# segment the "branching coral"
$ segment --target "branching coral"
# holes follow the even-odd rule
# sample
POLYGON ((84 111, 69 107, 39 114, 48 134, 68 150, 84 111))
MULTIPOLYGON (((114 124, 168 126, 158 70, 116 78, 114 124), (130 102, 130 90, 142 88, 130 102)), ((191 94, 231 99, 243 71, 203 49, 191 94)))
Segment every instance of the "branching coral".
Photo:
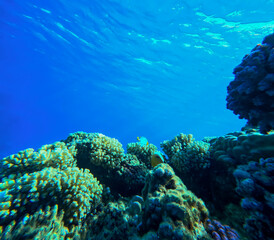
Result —
MULTIPOLYGON (((176 168, 177 177, 169 164, 159 163, 149 172, 151 155, 155 153, 157 147, 147 144, 129 145, 128 149, 132 154, 125 154, 121 144, 117 140, 98 133, 87 133, 79 132, 72 134, 64 141, 44 146, 36 151, 29 149, 0 160, 0 238, 5 240, 12 239, 112 239, 125 238, 138 240, 153 239, 237 239, 235 232, 229 228, 213 221, 208 222, 208 211, 203 202, 187 189, 178 176, 182 178, 189 188, 207 200, 211 208, 219 211, 227 209, 229 204, 237 207, 244 212, 239 204, 240 198, 238 194, 243 195, 242 207, 249 210, 251 214, 246 220, 246 229, 258 239, 262 237, 266 239, 272 234, 270 224, 274 220, 270 217, 266 218, 266 211, 273 213, 273 158, 258 161, 261 156, 265 158, 273 156, 274 134, 261 134, 253 130, 231 133, 223 137, 208 139, 208 141, 195 141, 192 135, 181 134, 169 141, 160 144, 169 158, 167 162, 176 168), (235 192, 236 182, 232 175, 233 171, 238 184, 237 193, 235 192), (102 187, 95 177, 104 183, 104 195, 102 187), (142 192, 144 198, 137 196, 131 197, 142 192), (235 170, 239 164, 246 164, 235 170), (83 171, 77 167, 89 168, 83 171), (253 166, 247 163, 254 160, 253 166)), ((227 223, 235 228, 236 224, 227 223)))
MULTIPOLYGON (((36 212, 32 215, 26 215, 22 218, 23 220, 19 222, 14 221, 10 223, 2 234, 1 237, 2 240, 17 239, 31 239, 38 240, 42 239, 47 240, 53 240, 57 239, 63 240, 67 239, 70 234, 68 228, 64 226, 63 220, 64 216, 64 212, 58 210, 58 205, 52 206, 54 207, 47 206, 45 210, 40 209, 40 210, 36 212)), ((80 238, 80 235, 75 233, 74 235, 74 239, 80 238)), ((3 232, 3 227, 0 231, 3 232)))
POLYGON ((102 134, 97 134, 99 135, 93 138, 92 137, 91 146, 91 154, 90 152, 91 157, 90 159, 93 164, 103 166, 107 168, 115 168, 121 162, 124 155, 124 151, 122 147, 122 144, 117 140, 113 138, 108 137, 102 134))
POLYGON ((76 161, 74 157, 76 156, 76 151, 74 146, 68 147, 62 142, 55 142, 57 143, 45 145, 36 151, 30 148, 19 152, 19 153, 11 155, 5 158, 0 161, 0 176, 7 176, 11 174, 16 174, 17 176, 32 172, 41 170, 46 167, 52 167, 61 169, 65 169, 68 167, 76 167, 76 161))
POLYGON ((265 37, 262 43, 257 45, 250 53, 244 57, 241 64, 234 69, 235 79, 228 85, 227 108, 231 110, 241 118, 247 119, 250 124, 256 126, 260 126, 261 131, 264 133, 274 128, 274 33, 265 37))
POLYGON ((59 238, 66 237, 75 237, 86 232, 85 225, 87 220, 94 209, 100 201, 102 191, 102 187, 99 183, 88 170, 83 171, 76 167, 69 167, 68 164, 75 165, 71 154, 63 143, 58 144, 59 148, 54 145, 46 145, 36 152, 30 151, 29 156, 27 151, 23 151, 16 155, 6 158, 1 161, 2 166, 6 166, 12 163, 7 170, 2 172, 2 180, 0 184, 0 222, 1 230, 0 235, 1 239, 14 239, 17 235, 25 239, 30 236, 37 239, 43 232, 43 237, 52 233, 59 234, 59 238), (45 213, 45 220, 49 223, 56 220, 56 224, 51 228, 46 228, 43 220, 39 225, 40 213, 45 213), (29 223, 33 225, 34 229, 30 229, 29 223), (40 164, 36 161, 42 159, 40 164), (41 166, 45 166, 42 170, 40 170, 41 166), (22 170, 22 172, 18 172, 14 170, 22 170), (55 167, 45 167, 50 165, 55 167), (64 162, 64 166, 60 165, 64 162))

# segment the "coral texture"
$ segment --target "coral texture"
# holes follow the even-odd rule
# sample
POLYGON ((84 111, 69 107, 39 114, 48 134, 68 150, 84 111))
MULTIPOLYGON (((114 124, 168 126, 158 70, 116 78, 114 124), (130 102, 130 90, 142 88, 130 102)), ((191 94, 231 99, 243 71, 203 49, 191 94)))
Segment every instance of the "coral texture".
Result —
POLYGON ((86 150, 80 148, 88 148, 89 153, 89 161, 93 164, 97 166, 101 166, 108 169, 113 169, 119 165, 122 160, 124 155, 124 151, 121 143, 117 139, 108 137, 100 133, 91 133, 77 132, 72 134, 64 141, 70 145, 74 146, 81 151, 86 150))
POLYGON ((144 211, 142 219, 142 222, 139 227, 140 232, 145 238, 148 234, 157 236, 160 239, 200 239, 203 237, 207 237, 207 233, 203 225, 208 215, 208 212, 203 202, 187 189, 180 179, 175 174, 173 170, 169 165, 163 163, 156 166, 147 176, 145 188, 143 189, 144 205, 144 211))
POLYGON ((36 151, 30 148, 19 152, 19 153, 11 155, 5 158, 0 161, 0 177, 7 176, 12 174, 16 174, 18 176, 22 176, 23 174, 41 170, 46 167, 52 167, 61 169, 65 169, 68 167, 76 167, 76 161, 74 157, 76 156, 76 151, 74 146, 68 147, 62 142, 55 142, 57 143, 45 145, 36 151))
POLYGON ((227 108, 231 110, 241 118, 247 119, 250 124, 254 126, 260 126, 261 131, 265 133, 274 128, 274 33, 265 37, 262 43, 257 45, 251 52, 244 57, 241 64, 236 67, 233 72, 235 74, 235 78, 229 85, 227 89, 228 90, 227 101, 227 108))
POLYGON ((124 157, 124 161, 121 162, 121 167, 119 171, 118 169, 119 176, 119 180, 118 180, 120 184, 123 183, 125 184, 124 189, 127 189, 128 193, 137 194, 137 193, 141 193, 142 188, 144 187, 145 181, 145 177, 148 172, 148 169, 145 164, 139 161, 135 155, 127 154, 124 157))
POLYGON ((209 168, 210 164, 209 157, 209 148, 210 144, 202 141, 195 141, 191 134, 187 135, 183 134, 180 134, 173 139, 169 141, 165 141, 160 145, 169 158, 168 161, 175 170, 178 175, 181 176, 188 173, 192 171, 206 169, 204 168, 209 168))
MULTIPOLYGON (((67 227, 64 226, 63 217, 64 219, 64 212, 58 210, 58 204, 52 207, 48 206, 43 210, 36 211, 33 215, 26 215, 22 221, 17 222, 15 221, 11 222, 3 234, 1 234, 1 239, 5 240, 14 239, 29 239, 40 240, 38 239, 53 240, 57 239, 63 240, 68 239, 72 235, 67 227)), ((81 234, 77 234, 75 230, 73 237, 75 239, 79 239, 81 234)), ((3 231, 3 229, 0 230, 3 231)))
POLYGON ((42 234, 45 239, 50 237, 53 233, 61 238, 74 237, 82 235, 86 230, 86 222, 97 205, 99 204, 102 192, 102 187, 99 183, 88 170, 83 171, 76 167, 68 167, 69 164, 74 165, 75 161, 72 160, 72 156, 64 144, 56 144, 63 147, 57 148, 52 145, 46 145, 36 152, 32 150, 27 150, 1 160, 1 165, 11 170, 2 171, 2 180, 0 184, 0 239, 15 239, 15 237, 26 239, 38 238, 42 234), (46 223, 51 223, 54 222, 51 228, 45 226, 46 223), (22 170, 22 172, 16 172, 15 169, 22 170), (38 163, 39 159, 43 160, 41 164, 38 163), (46 213, 44 218, 40 215, 46 213), (41 166, 45 166, 42 170, 40 170, 41 166), (50 165, 55 167, 45 167, 50 165), (64 166, 60 165, 64 162, 64 166))
POLYGON ((192 171, 198 171, 207 168, 209 168, 210 164, 209 157, 209 148, 210 144, 200 141, 194 141, 187 145, 185 149, 181 151, 174 154, 170 160, 170 164, 182 175, 188 173, 192 171))
POLYGON ((144 149, 150 144, 131 145, 131 152, 136 154, 125 154, 121 144, 116 140, 102 134, 78 132, 70 135, 66 140, 43 146, 36 151, 28 149, 0 160, 0 238, 4 240, 13 239, 103 239, 131 239, 135 240, 170 239, 209 240, 228 239, 232 240, 239 239, 235 231, 215 220, 208 220, 208 211, 203 202, 187 189, 185 184, 200 197, 207 201, 207 205, 215 217, 235 228, 242 236, 246 235, 241 226, 245 223, 245 229, 249 234, 248 239, 263 239, 270 240, 273 233, 273 205, 274 133, 262 134, 255 129, 248 129, 216 138, 211 138, 206 141, 195 141, 192 135, 180 134, 170 141, 160 144, 168 157, 165 161, 175 167, 176 176, 170 165, 161 162, 152 169, 150 160, 154 147, 144 149), (104 189, 96 178, 104 185, 104 189), (79 167, 88 169, 82 171, 79 167))
POLYGON ((164 152, 168 157, 170 159, 171 159, 173 155, 185 149, 187 146, 188 145, 194 141, 193 135, 191 134, 189 134, 187 135, 182 133, 178 135, 173 139, 171 140, 166 140, 160 144, 160 145, 164 152))
MULTIPOLYGON (((137 215, 141 213, 141 203, 133 198, 134 199, 130 201, 125 199, 120 199, 117 201, 110 201, 104 206, 98 210, 98 214, 95 216, 91 222, 89 231, 87 235, 87 239, 96 240, 101 240, 124 239, 133 239, 137 240, 138 238, 137 226, 140 220, 140 216, 137 215)), ((143 198, 139 197, 141 200, 143 198)))
POLYGON ((214 240, 240 240, 240 238, 237 232, 233 229, 226 225, 223 225, 219 222, 220 221, 207 219, 205 224, 206 228, 210 235, 214 240))
POLYGON ((113 193, 125 195, 137 194, 140 193, 145 183, 145 176, 148 170, 145 164, 136 158, 136 156, 129 154, 125 154, 121 144, 116 139, 108 137, 99 133, 91 133, 77 132, 70 135, 64 142, 70 147, 74 147, 77 149, 77 153, 76 157, 78 166, 84 168, 90 169, 95 177, 103 184, 110 187, 113 193))
POLYGON ((211 154, 213 159, 215 159, 220 162, 226 163, 228 167, 229 166, 237 164, 242 164, 252 160, 258 161, 261 158, 265 158, 274 156, 274 133, 265 134, 261 134, 257 132, 251 132, 247 133, 243 131, 241 132, 232 133, 221 137, 217 138, 212 141, 211 154))
MULTIPOLYGON (((228 219, 232 219, 235 215, 235 211, 230 213, 225 211, 230 204, 240 207, 241 196, 248 196, 245 194, 250 194, 254 189, 254 180, 250 179, 250 173, 245 169, 250 165, 255 166, 260 165, 260 159, 272 157, 274 156, 274 133, 264 134, 260 134, 256 129, 248 130, 231 133, 221 137, 210 140, 211 144, 210 153, 211 151, 211 167, 210 171, 211 175, 210 179, 211 193, 213 197, 211 198, 215 211, 223 213, 217 215, 224 217, 225 214, 232 214, 225 217, 228 219)), ((236 225, 232 225, 239 232, 249 236, 249 240, 255 236, 252 231, 242 232, 240 228, 247 221, 250 211, 244 212, 244 210, 238 218, 242 222, 238 222, 238 228, 236 225)), ((262 179, 267 179, 269 178, 265 172, 261 170, 262 179)), ((212 214, 214 214, 214 210, 210 209, 212 214)), ((256 191, 257 196, 260 191, 256 191)), ((243 201, 247 204, 247 200, 243 201)), ((256 188, 261 189, 262 187, 256 188)), ((255 214, 259 215, 258 212, 255 214)))
POLYGON ((262 159, 258 162, 251 161, 245 165, 240 165, 234 172, 234 176, 237 181, 237 187, 236 189, 237 193, 243 197, 241 204, 242 208, 246 210, 248 214, 245 223, 245 229, 249 232, 250 238, 256 240, 263 239, 268 240, 273 239, 274 233, 273 223, 274 221, 274 158, 268 158, 266 159, 262 159))
POLYGON ((127 153, 130 154, 134 155, 142 162, 148 167, 146 168, 151 168, 151 158, 153 154, 157 151, 157 147, 156 146, 152 144, 144 145, 138 142, 136 143, 131 143, 127 144, 127 153))

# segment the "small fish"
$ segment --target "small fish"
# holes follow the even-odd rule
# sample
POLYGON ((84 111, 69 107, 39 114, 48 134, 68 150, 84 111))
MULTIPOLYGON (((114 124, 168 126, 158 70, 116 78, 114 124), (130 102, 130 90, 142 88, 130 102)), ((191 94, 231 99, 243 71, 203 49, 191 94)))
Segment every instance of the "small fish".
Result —
POLYGON ((152 167, 154 167, 161 163, 164 163, 164 159, 161 153, 160 152, 156 152, 152 155, 151 159, 151 163, 152 167))
POLYGON ((147 138, 143 137, 137 137, 138 142, 139 140, 139 145, 144 146, 148 146, 149 144, 147 138))

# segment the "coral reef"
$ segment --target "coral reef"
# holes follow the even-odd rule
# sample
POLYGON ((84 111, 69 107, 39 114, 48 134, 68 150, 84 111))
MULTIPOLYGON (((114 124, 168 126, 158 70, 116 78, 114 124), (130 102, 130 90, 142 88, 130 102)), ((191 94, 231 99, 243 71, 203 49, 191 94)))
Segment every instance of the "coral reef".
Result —
POLYGON ((251 132, 240 131, 240 132, 231 133, 221 137, 211 140, 211 154, 212 158, 216 160, 220 163, 222 162, 225 166, 231 166, 246 163, 252 160, 257 161, 261 158, 265 158, 269 157, 274 156, 274 133, 272 132, 268 134, 261 134, 255 131, 251 132))
MULTIPOLYGON (((60 239, 63 240, 67 239, 72 235, 67 227, 64 226, 63 217, 64 219, 64 212, 58 210, 58 204, 53 207, 47 206, 45 210, 40 209, 40 210, 36 212, 32 215, 28 215, 21 220, 17 223, 14 221, 10 224, 4 234, 1 235, 1 239, 5 240, 10 239, 33 239, 37 240, 41 239, 50 240, 60 239)), ((80 238, 80 235, 75 232, 73 235, 74 239, 80 238)))
POLYGON ((0 177, 7 176, 12 174, 16 174, 18 176, 22 176, 23 174, 41 170, 46 167, 52 167, 61 169, 65 169, 69 167, 76 167, 76 161, 74 158, 76 155, 76 151, 74 146, 68 147, 62 142, 55 142, 57 143, 45 145, 36 151, 30 148, 19 152, 19 153, 11 155, 5 158, 0 161, 0 177))
POLYGON ((183 174, 189 173, 193 171, 198 171, 207 168, 209 168, 210 164, 209 157, 209 148, 210 144, 200 141, 194 141, 196 142, 192 142, 186 146, 184 150, 182 150, 173 155, 171 159, 169 159, 170 164, 178 171, 180 175, 185 175, 183 174))
POLYGON ((12 239, 119 239, 145 240, 160 239, 216 240, 221 239, 236 240, 240 237, 233 229, 215 220, 208 220, 209 213, 203 201, 195 196, 202 197, 213 216, 236 229, 241 236, 256 240, 261 239, 270 240, 273 233, 273 205, 274 133, 262 134, 255 129, 246 128, 239 132, 231 133, 221 137, 208 138, 204 141, 195 141, 192 135, 181 134, 169 141, 165 141, 160 144, 168 158, 159 160, 151 157, 161 153, 143 137, 139 143, 128 144, 128 154, 124 153, 121 143, 117 140, 98 133, 90 133, 78 132, 70 135, 66 140, 43 146, 36 151, 28 149, 0 160, 0 238, 5 240, 12 239), (245 223, 245 231, 240 227, 245 223))
POLYGON ((187 189, 180 179, 175 174, 173 170, 169 165, 163 163, 158 165, 147 175, 146 184, 143 190, 144 206, 142 222, 139 226, 140 235, 141 233, 145 240, 147 235, 158 237, 160 239, 201 239, 208 236, 203 224, 208 216, 208 212, 203 202, 187 189))
POLYGON ((228 90, 227 101, 227 108, 231 110, 241 118, 247 119, 250 124, 254 126, 260 126, 260 130, 265 133, 274 128, 274 33, 265 37, 262 43, 257 45, 252 51, 243 58, 242 63, 237 66, 234 70, 235 78, 229 85, 227 89, 228 90))
POLYGON ((141 191, 145 183, 145 176, 148 170, 144 163, 137 159, 137 157, 131 154, 125 154, 121 144, 118 140, 111 138, 99 133, 91 133, 77 132, 72 134, 64 141, 68 147, 74 147, 77 151, 76 160, 77 158, 77 165, 82 168, 90 169, 95 177, 103 184, 111 188, 113 193, 120 194, 127 196, 141 193, 141 191))
POLYGON ((71 146, 75 146, 76 149, 78 149, 80 155, 84 150, 84 155, 87 147, 89 156, 88 160, 95 166, 100 166, 107 169, 113 169, 120 165, 121 161, 123 160, 124 152, 122 145, 117 139, 108 137, 100 133, 91 133, 77 132, 70 135, 65 141, 67 145, 71 146))
MULTIPOLYGON (((209 179, 211 188, 211 198, 203 198, 207 203, 212 214, 227 220, 231 223, 231 219, 236 218, 232 226, 236 228, 241 233, 249 235, 249 239, 256 236, 249 231, 247 233, 243 233, 240 228, 250 217, 249 212, 240 211, 241 202, 241 196, 246 196, 252 189, 254 187, 253 180, 248 179, 250 175, 246 169, 250 164, 254 166, 260 165, 260 159, 272 157, 274 156, 274 133, 262 134, 255 129, 246 128, 241 131, 228 134, 224 136, 210 140, 211 146, 210 150, 211 154, 211 160, 210 175, 209 179), (234 211, 229 211, 229 206, 233 206, 234 211), (237 221, 238 226, 234 225, 237 221), (245 181, 241 181, 242 178, 245 181), (240 181, 242 185, 239 185, 240 181), (239 209, 236 212, 235 209, 239 209)), ((262 179, 269 179, 269 178, 265 171, 260 172, 262 179)), ((246 205, 248 203, 245 199, 246 205)))
POLYGON ((238 204, 239 198, 238 194, 235 193, 236 182, 232 172, 237 168, 238 165, 245 164, 252 160, 258 162, 261 157, 265 158, 274 156, 274 134, 261 134, 255 131, 240 131, 238 132, 232 133, 211 140, 210 154, 211 156, 211 169, 210 167, 211 178, 212 194, 217 196, 213 196, 213 199, 215 208, 221 209, 230 203, 238 204))
POLYGON ((86 224, 95 208, 100 202, 102 191, 102 187, 97 180, 88 170, 81 170, 76 167, 68 167, 69 164, 74 165, 76 161, 72 161, 72 156, 63 143, 57 143, 52 145, 47 145, 43 147, 36 152, 29 150, 24 151, 1 160, 1 165, 7 168, 6 171, 2 171, 2 180, 0 184, 0 235, 1 239, 37 239, 41 237, 50 239, 51 236, 56 236, 61 239, 67 239, 68 237, 79 238, 86 232, 86 224), (53 223, 52 227, 46 226, 46 223, 53 223), (45 166, 42 170, 40 166, 45 166), (41 158, 41 164, 38 163, 41 158), (63 162, 65 166, 61 166, 63 162), (22 172, 17 171, 22 169, 22 172))
POLYGON ((170 157, 165 161, 170 164, 173 168, 175 172, 183 181, 189 190, 193 191, 196 195, 205 200, 207 200, 209 193, 211 190, 208 185, 210 174, 210 150, 209 152, 210 144, 203 141, 196 141, 191 134, 186 135, 181 133, 171 140, 162 142, 160 145, 167 156, 170 157))
POLYGON ((228 86, 227 107, 240 117, 248 120, 248 126, 241 131, 227 134, 221 137, 206 138, 202 141, 196 141, 191 134, 179 134, 173 139, 159 144, 169 159, 164 159, 154 144, 149 144, 145 137, 136 138, 140 142, 127 144, 127 154, 117 139, 108 137, 100 133, 75 132, 65 140, 43 146, 36 151, 30 148, 0 160, 0 238, 4 240, 15 239, 43 239, 47 240, 60 239, 110 239, 152 240, 156 239, 213 240, 240 240, 239 235, 255 240, 263 239, 268 240, 273 239, 274 205, 274 92, 274 34, 270 34, 248 54, 234 70, 235 78, 228 86), (209 219, 209 208, 212 215, 235 228, 238 232, 216 220, 209 219), (208 210, 202 200, 195 195, 206 201, 208 210))
POLYGON ((233 173, 237 181, 237 187, 236 189, 237 193, 243 197, 241 204, 242 208, 246 210, 248 214, 245 223, 245 228, 249 233, 250 237, 255 240, 264 239, 268 240, 273 239, 274 233, 273 223, 274 221, 274 158, 268 158, 266 159, 262 159, 258 162, 251 161, 245 165, 239 165, 237 169, 233 173))
MULTIPOLYGON (((203 202, 190 192, 176 175, 170 166, 166 164, 159 164, 147 175, 145 188, 143 190, 143 197, 136 195, 131 198, 120 198, 115 201, 110 196, 104 198, 109 200, 105 200, 105 204, 97 206, 97 213, 90 223, 89 231, 87 235, 87 239, 96 239, 101 240, 106 239, 130 239, 137 240, 160 239, 164 240, 171 239, 185 239, 210 240, 215 239, 209 224, 208 212, 203 202)), ((224 226, 215 220, 213 224, 216 228, 216 223, 223 228, 213 229, 220 236, 228 238, 218 238, 221 239, 238 240, 236 232, 226 225, 224 226)), ((111 194, 107 191, 106 195, 111 194)))
POLYGON ((178 175, 181 176, 194 171, 199 171, 206 168, 209 168, 210 164, 209 157, 209 148, 210 144, 202 141, 195 141, 192 135, 180 134, 173 139, 169 141, 164 141, 161 145, 165 154, 169 157, 168 162, 175 170, 178 175))
POLYGON ((131 200, 127 199, 120 199, 116 201, 111 201, 107 203, 98 210, 98 214, 95 216, 91 222, 88 234, 87 235, 87 239, 93 240, 101 240, 124 239, 139 239, 138 234, 136 230, 139 222, 140 222, 140 218, 141 208, 141 204, 143 200, 141 196, 134 196, 131 200))
POLYGON ((129 196, 136 194, 140 194, 143 187, 144 187, 145 181, 145 177, 148 171, 146 165, 138 160, 135 155, 127 154, 125 154, 124 159, 124 161, 122 161, 119 169, 117 169, 117 172, 113 172, 113 178, 110 178, 112 189, 122 195, 129 196), (113 185, 117 185, 117 187, 113 187, 113 185))
POLYGON ((164 142, 160 143, 160 145, 164 152, 168 157, 170 159, 171 159, 173 155, 185 149, 187 146, 188 145, 194 141, 193 135, 191 134, 186 135, 186 134, 181 133, 171 140, 165 140, 164 142))
POLYGON ((151 167, 151 158, 156 151, 157 151, 157 147, 155 145, 151 144, 141 144, 141 142, 137 142, 135 143, 131 143, 127 144, 127 153, 130 154, 134 155, 150 169, 151 167))
POLYGON ((237 232, 233 229, 226 225, 223 225, 219 222, 220 221, 207 219, 205 224, 206 228, 207 231, 214 240, 240 240, 240 238, 237 232))
POLYGON ((244 164, 252 160, 257 161, 262 157, 269 157, 274 156, 274 136, 272 133, 266 134, 261 134, 255 129, 246 128, 239 132, 231 133, 221 137, 209 138, 204 142, 196 141, 186 135, 181 134, 178 142, 178 136, 170 141, 165 141, 162 146, 166 154, 170 157, 167 161, 173 167, 176 174, 181 178, 188 189, 192 191, 198 196, 204 200, 212 215, 218 218, 237 229, 239 233, 245 236, 247 234, 241 230, 245 220, 245 214, 240 205, 241 197, 235 192, 236 181, 232 174, 239 164, 244 164), (196 163, 206 163, 200 165, 196 163))

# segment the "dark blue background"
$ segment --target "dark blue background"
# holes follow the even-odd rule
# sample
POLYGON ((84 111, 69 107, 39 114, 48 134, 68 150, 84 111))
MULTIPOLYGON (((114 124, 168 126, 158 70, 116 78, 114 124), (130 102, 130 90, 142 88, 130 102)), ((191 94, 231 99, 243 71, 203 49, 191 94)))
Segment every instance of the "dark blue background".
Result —
POLYGON ((216 136, 240 129, 245 124, 225 108, 226 87, 233 78, 232 70, 255 45, 261 42, 265 35, 273 32, 273 1, 162 1, 112 1, 98 0, 44 1, 22 1, 2 0, 0 4, 0 69, 1 73, 0 86, 0 158, 26 148, 37 148, 44 144, 64 139, 73 131, 100 132, 108 136, 117 138, 125 147, 127 143, 135 141, 137 136, 146 136, 150 142, 158 146, 160 142, 173 137, 180 132, 194 134, 195 139, 201 139, 205 136, 216 136))

